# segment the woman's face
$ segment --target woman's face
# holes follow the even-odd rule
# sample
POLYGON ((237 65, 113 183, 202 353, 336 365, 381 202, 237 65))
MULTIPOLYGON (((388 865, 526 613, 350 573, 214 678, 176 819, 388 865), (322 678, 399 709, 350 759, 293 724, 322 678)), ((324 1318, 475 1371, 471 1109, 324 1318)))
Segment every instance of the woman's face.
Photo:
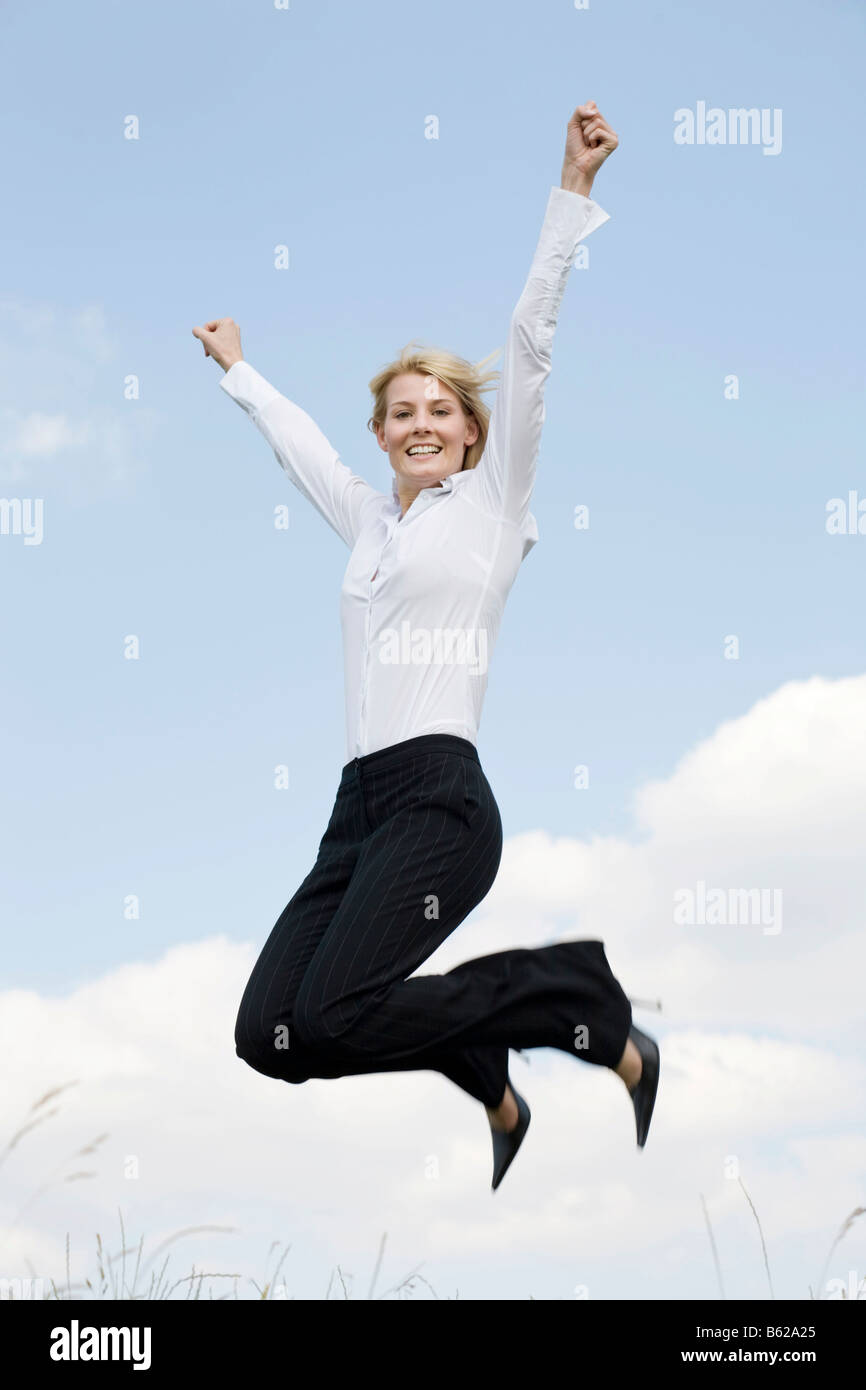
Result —
POLYGON ((473 416, 466 416, 457 395, 436 377, 418 372, 405 372, 394 377, 389 384, 385 422, 376 429, 380 445, 388 454, 399 485, 403 480, 419 491, 462 469, 465 448, 477 440, 480 426, 473 416), (421 445, 430 445, 432 452, 418 452, 421 445))

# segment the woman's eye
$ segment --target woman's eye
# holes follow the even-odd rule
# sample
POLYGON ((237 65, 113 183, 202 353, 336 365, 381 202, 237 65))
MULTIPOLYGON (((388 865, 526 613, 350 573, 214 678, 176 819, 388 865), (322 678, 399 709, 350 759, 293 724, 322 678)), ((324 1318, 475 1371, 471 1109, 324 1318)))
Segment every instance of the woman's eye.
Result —
MULTIPOLYGON (((447 415, 451 414, 447 408, 440 408, 435 409, 434 413, 441 413, 447 415)), ((410 412, 404 410, 396 413, 394 418, 399 419, 410 412)))

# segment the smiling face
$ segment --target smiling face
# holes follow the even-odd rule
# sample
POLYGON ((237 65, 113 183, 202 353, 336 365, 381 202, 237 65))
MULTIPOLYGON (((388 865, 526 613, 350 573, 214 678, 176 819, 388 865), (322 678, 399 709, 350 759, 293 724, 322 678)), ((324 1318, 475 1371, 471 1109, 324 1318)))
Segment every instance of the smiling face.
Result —
POLYGON ((479 434, 478 421, 472 416, 467 416, 457 395, 434 376, 417 372, 406 372, 395 376, 388 385, 385 424, 378 424, 376 432, 380 446, 388 453, 401 497, 411 498, 423 488, 432 486, 450 474, 461 471, 466 447, 475 442, 479 434))

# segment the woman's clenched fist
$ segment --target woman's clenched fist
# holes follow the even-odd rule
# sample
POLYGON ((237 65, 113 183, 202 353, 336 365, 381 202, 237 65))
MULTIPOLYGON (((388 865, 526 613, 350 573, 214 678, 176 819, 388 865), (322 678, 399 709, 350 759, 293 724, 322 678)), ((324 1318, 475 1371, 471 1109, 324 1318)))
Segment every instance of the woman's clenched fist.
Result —
POLYGON ((202 342, 206 356, 213 357, 226 372, 234 363, 243 359, 239 328, 232 318, 228 317, 214 320, 192 329, 192 334, 202 342))
POLYGON ((563 170, 573 177, 578 175, 591 181, 602 164, 618 146, 618 137, 598 110, 595 101, 589 101, 575 109, 568 123, 563 170))

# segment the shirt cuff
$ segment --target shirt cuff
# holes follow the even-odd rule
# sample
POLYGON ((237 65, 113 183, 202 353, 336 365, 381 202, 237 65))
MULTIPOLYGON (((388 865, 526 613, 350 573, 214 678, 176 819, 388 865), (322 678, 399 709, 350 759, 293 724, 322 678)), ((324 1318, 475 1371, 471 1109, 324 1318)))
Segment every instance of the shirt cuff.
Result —
POLYGON ((219 386, 249 414, 257 414, 272 400, 281 394, 245 360, 241 359, 233 364, 218 382, 219 386))
POLYGON ((560 229, 565 237, 571 239, 576 244, 610 219, 610 215, 594 200, 582 194, 564 189, 560 186, 551 186, 546 216, 554 227, 560 229))

